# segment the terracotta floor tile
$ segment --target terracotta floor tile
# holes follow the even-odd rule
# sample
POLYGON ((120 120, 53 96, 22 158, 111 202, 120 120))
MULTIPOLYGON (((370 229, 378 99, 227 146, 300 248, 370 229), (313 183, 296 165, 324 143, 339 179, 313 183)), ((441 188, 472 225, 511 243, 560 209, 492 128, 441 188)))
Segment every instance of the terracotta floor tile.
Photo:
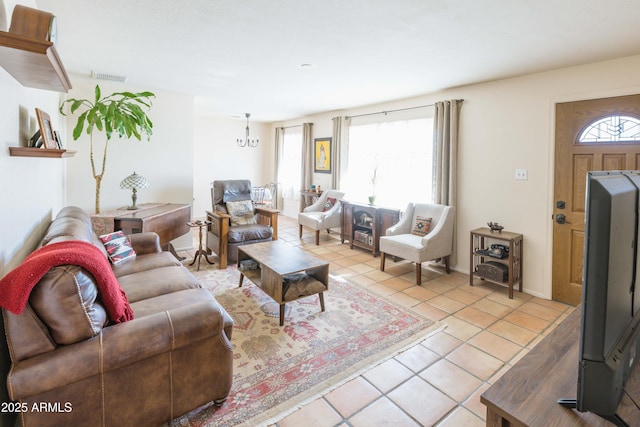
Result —
POLYGON ((429 299, 428 304, 429 304, 443 311, 450 313, 454 313, 460 310, 465 307, 465 304, 461 303, 457 301, 442 295, 429 299))
POLYGON ((482 297, 473 293, 469 292, 465 289, 457 288, 445 293, 444 296, 455 300, 467 305, 473 304, 475 302, 481 299, 482 297))
POLYGON ((534 299, 527 302, 519 307, 519 311, 529 314, 547 321, 553 322, 561 315, 564 310, 560 311, 540 304, 538 303, 538 299, 534 299))
POLYGON ((381 283, 398 291, 403 291, 413 286, 415 286, 408 282, 407 281, 397 277, 393 277, 384 281, 381 283))
POLYGON ((333 427, 343 419, 324 399, 318 399, 314 401, 281 420, 276 424, 280 427, 297 427, 302 425, 316 427, 333 427))
POLYGON ((382 282, 389 279, 393 277, 393 276, 385 272, 380 271, 369 267, 371 271, 363 273, 365 275, 379 282, 382 282))
POLYGON ((363 264, 359 263, 361 264, 355 264, 350 267, 353 270, 359 273, 359 274, 363 274, 375 271, 375 269, 367 265, 363 264))
POLYGON ((381 284, 376 282, 375 283, 368 286, 367 289, 380 295, 387 296, 397 293, 397 291, 381 284))
POLYGON ((347 267, 352 266, 358 264, 358 261, 355 260, 351 258, 346 258, 344 257, 333 261, 336 262, 334 263, 343 267, 347 267))
POLYGON ((571 309, 575 308, 571 306, 560 302, 551 300, 547 300, 540 298, 534 298, 530 301, 537 303, 536 304, 542 305, 546 307, 551 308, 555 310, 564 312, 568 309, 571 309))
POLYGON ((455 286, 448 284, 442 282, 437 279, 431 281, 423 282, 421 286, 425 287, 425 288, 437 293, 441 294, 455 289, 455 286))
MULTIPOLYGON (((381 427, 396 426, 411 427, 420 425, 409 416, 395 404, 391 400, 386 397, 382 397, 349 419, 350 425, 354 427, 381 427)), ((309 423, 302 423, 298 426, 307 426, 309 423)))
POLYGON ((434 363, 422 372, 419 376, 446 394, 457 402, 462 402, 467 399, 470 394, 482 384, 482 381, 475 377, 471 374, 446 359, 441 359, 434 363))
POLYGON ((410 287, 402 291, 404 293, 423 302, 428 300, 437 296, 438 294, 430 290, 423 287, 412 284, 410 287))
POLYGON ((523 312, 519 310, 517 312, 513 312, 506 316, 505 316, 504 320, 506 320, 517 325, 533 331, 537 333, 541 333, 545 329, 552 323, 547 321, 523 312))
POLYGON ((437 333, 424 341, 422 343, 423 346, 442 356, 445 356, 461 345, 464 342, 457 338, 447 333, 445 328, 445 331, 437 333))
POLYGON ((498 320, 498 317, 492 315, 471 306, 469 306, 455 313, 455 317, 462 319, 479 327, 483 328, 487 327, 498 320))
POLYGON ((446 333, 447 333, 463 341, 466 341, 480 332, 483 329, 461 319, 457 318, 453 316, 450 316, 442 321, 447 324, 446 333))
POLYGON ((472 304, 473 307, 483 311, 497 317, 501 318, 513 311, 513 308, 485 298, 472 304))
POLYGON ((421 303, 417 305, 410 308, 413 309, 412 310, 432 320, 437 321, 441 320, 449 316, 449 313, 443 311, 432 306, 427 303, 421 303))
POLYGON ((507 339, 521 346, 525 346, 536 337, 536 333, 532 331, 504 320, 499 320, 487 329, 497 335, 507 339))
POLYGON ((416 345, 394 357, 396 360, 414 372, 417 373, 423 370, 438 360, 441 356, 426 347, 420 345, 416 345))
POLYGON ((483 331, 471 338, 468 343, 501 360, 506 362, 513 358, 522 348, 522 347, 506 339, 487 331, 483 331))
POLYGON ((477 416, 484 421, 486 418, 486 411, 487 407, 480 402, 480 396, 492 385, 488 383, 484 383, 472 394, 469 397, 463 404, 464 407, 472 412, 477 416))
POLYGON ((458 407, 441 422, 438 425, 438 427, 485 427, 485 421, 472 412, 467 409, 463 407, 458 407))
POLYGON ((482 380, 487 380, 499 370, 504 364, 504 362, 468 344, 463 344, 448 355, 447 354, 446 359, 452 362, 461 368, 471 373, 482 380))
POLYGON ((392 391, 387 396, 397 405, 408 413, 422 425, 427 426, 432 426, 456 406, 456 402, 437 389, 418 377, 412 377, 411 379, 392 391))
POLYGON ((398 385, 412 376, 413 372, 395 359, 391 359, 375 367, 363 374, 363 377, 384 393, 398 386, 398 385))
POLYGON ((412 307, 417 305, 421 303, 420 301, 410 296, 400 292, 394 294, 386 296, 388 297, 386 298, 404 307, 412 307))
POLYGON ((361 377, 357 377, 327 394, 325 398, 344 418, 348 418, 374 401, 382 396, 381 392, 370 383, 361 377))

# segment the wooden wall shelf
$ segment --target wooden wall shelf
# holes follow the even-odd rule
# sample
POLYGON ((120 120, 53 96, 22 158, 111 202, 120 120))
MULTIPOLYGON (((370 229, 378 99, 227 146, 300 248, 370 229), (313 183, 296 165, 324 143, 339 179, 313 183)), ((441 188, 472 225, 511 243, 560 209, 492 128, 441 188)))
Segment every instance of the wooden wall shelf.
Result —
POLYGON ((77 151, 62 149, 46 149, 42 148, 22 147, 9 147, 10 156, 25 157, 33 157, 54 158, 58 158, 73 157, 77 151))
POLYGON ((0 31, 0 65, 19 82, 24 86, 61 92, 67 92, 72 88, 70 80, 52 42, 9 32, 0 31))

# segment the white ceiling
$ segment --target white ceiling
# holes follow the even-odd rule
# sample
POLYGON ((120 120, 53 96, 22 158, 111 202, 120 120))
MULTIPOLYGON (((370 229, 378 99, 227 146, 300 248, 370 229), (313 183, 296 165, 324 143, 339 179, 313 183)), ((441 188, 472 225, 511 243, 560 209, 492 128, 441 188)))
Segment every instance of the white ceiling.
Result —
POLYGON ((325 111, 354 107, 424 94, 458 86, 631 55, 640 54, 640 0, 185 0, 63 0, 36 0, 37 6, 58 16, 58 51, 68 72, 89 75, 91 71, 128 76, 129 83, 199 96, 198 105, 217 115, 238 117, 249 111, 253 121, 279 121, 325 111), (308 68, 301 68, 300 64, 313 64, 308 68))

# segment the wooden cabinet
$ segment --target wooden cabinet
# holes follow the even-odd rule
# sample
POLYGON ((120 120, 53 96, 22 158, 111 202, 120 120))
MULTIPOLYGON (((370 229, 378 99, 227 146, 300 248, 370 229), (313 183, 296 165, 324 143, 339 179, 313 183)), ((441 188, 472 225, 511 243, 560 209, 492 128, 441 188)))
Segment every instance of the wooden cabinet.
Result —
POLYGON ((513 300, 513 288, 516 283, 519 285, 519 291, 522 292, 522 280, 523 238, 522 234, 503 231, 501 232, 492 232, 488 227, 472 230, 470 236, 470 285, 473 286, 474 278, 475 277, 501 284, 506 284, 509 289, 509 298, 513 300), (491 249, 491 245, 502 245, 509 249, 504 258, 495 257, 488 255, 486 251, 491 249), (499 276, 500 271, 506 271, 506 278, 499 276))
POLYGON ((391 209, 360 203, 341 200, 342 205, 341 228, 341 242, 343 243, 348 240, 352 249, 354 246, 368 250, 372 252, 374 256, 379 255, 379 240, 381 235, 390 227, 398 222, 400 217, 400 211, 396 209, 391 209))

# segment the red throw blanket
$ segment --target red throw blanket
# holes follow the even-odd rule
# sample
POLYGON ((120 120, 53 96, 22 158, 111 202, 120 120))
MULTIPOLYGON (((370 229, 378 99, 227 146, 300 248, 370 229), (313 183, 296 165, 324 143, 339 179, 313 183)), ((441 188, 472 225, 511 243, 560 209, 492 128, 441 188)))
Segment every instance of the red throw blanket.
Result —
POLYGON ((20 314, 24 311, 32 289, 51 268, 62 265, 76 265, 84 268, 92 274, 96 282, 100 298, 109 317, 113 322, 118 323, 133 319, 134 315, 125 293, 120 286, 111 268, 109 262, 99 248, 90 243, 77 240, 71 240, 48 244, 38 249, 31 254, 16 268, 7 274, 0 282, 0 306, 16 314, 20 314))

